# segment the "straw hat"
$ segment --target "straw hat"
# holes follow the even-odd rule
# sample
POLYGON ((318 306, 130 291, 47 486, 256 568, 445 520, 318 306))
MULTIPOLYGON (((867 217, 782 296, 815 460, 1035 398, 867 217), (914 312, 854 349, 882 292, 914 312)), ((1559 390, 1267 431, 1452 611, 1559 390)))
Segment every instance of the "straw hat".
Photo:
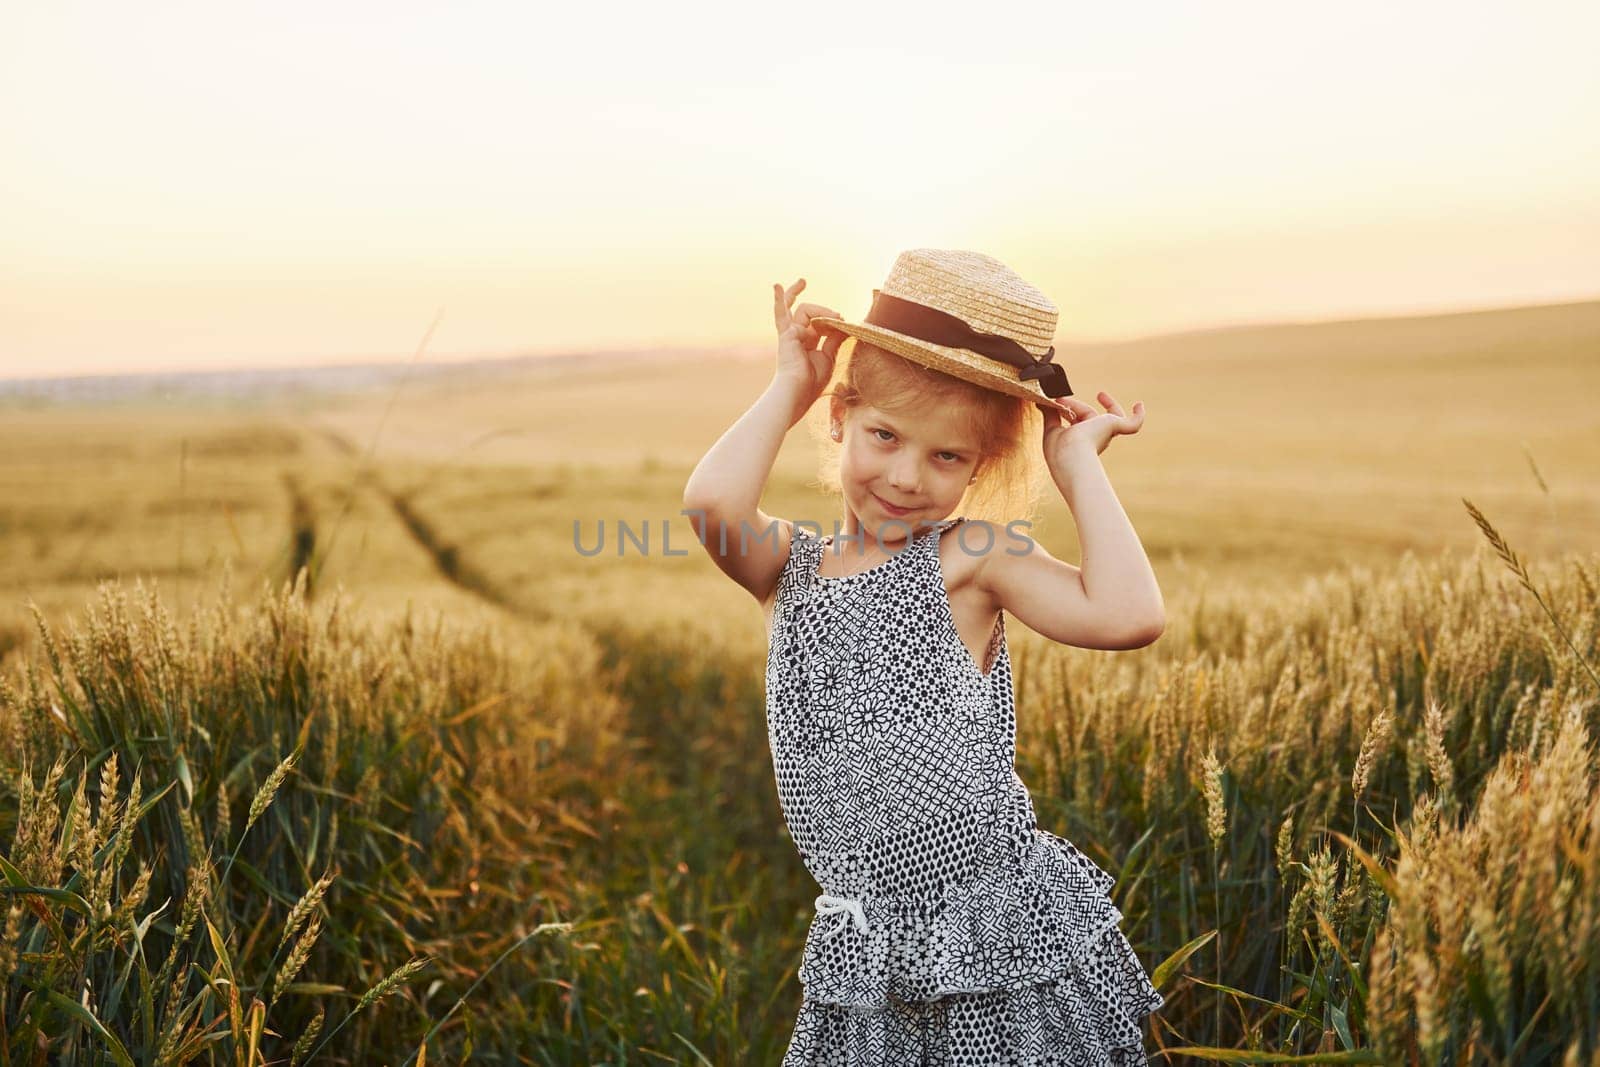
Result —
POLYGON ((973 251, 914 249, 900 253, 882 287, 874 290, 872 307, 860 324, 823 316, 809 320, 813 327, 847 334, 973 384, 1033 401, 1073 394, 1063 368, 1053 361, 1058 309, 1048 298, 995 258, 973 251))

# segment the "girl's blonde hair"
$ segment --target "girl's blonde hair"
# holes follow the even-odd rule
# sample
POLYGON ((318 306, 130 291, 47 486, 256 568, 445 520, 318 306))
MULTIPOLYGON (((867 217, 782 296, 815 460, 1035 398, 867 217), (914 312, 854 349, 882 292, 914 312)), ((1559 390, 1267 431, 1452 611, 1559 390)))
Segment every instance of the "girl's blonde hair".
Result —
MULTIPOLYGON (((837 397, 847 410, 869 405, 886 412, 913 416, 935 406, 958 412, 980 448, 976 477, 958 504, 955 513, 1001 526, 1013 520, 1035 521, 1049 476, 1039 443, 1042 433, 1042 415, 1034 403, 977 386, 853 337, 838 350, 833 381, 822 397, 837 397)), ((825 493, 844 499, 840 475, 842 444, 829 436, 830 404, 818 404, 807 427, 820 444, 819 486, 825 493)))

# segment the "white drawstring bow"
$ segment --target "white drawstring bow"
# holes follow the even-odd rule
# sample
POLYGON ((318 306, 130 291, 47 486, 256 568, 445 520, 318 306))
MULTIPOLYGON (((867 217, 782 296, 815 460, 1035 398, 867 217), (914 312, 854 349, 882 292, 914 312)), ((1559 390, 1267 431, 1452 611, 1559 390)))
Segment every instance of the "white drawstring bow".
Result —
POLYGON ((868 932, 868 925, 861 902, 847 898, 825 894, 816 897, 815 905, 820 915, 824 916, 836 913, 850 918, 842 918, 823 936, 831 938, 842 932, 852 919, 859 931, 864 934, 868 932))

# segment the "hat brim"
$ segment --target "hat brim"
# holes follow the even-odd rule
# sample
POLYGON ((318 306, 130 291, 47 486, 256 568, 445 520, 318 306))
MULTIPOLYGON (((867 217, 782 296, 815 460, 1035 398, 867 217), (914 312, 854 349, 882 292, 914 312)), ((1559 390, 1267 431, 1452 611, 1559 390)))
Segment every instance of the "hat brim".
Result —
POLYGON ((808 321, 818 331, 828 329, 861 339, 916 362, 981 387, 1054 407, 1061 406, 1060 398, 1048 397, 1035 380, 1020 380, 1018 368, 966 349, 943 346, 870 324, 848 322, 842 319, 818 317, 808 321))

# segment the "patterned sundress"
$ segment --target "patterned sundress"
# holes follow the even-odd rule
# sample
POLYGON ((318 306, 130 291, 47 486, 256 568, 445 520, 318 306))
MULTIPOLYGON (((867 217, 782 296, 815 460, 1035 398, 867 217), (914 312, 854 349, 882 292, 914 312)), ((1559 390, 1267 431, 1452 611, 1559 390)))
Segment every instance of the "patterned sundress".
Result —
POLYGON ((1016 723, 1003 611, 999 614, 982 671, 955 629, 940 558, 940 535, 963 519, 940 521, 876 567, 837 579, 816 574, 829 539, 793 523, 791 547, 774 600, 766 672, 768 736, 786 829, 820 888, 798 972, 804 999, 782 1067, 865 1067, 869 1065, 1117 1065, 1146 1063, 1142 1019, 1164 1004, 1118 925, 1123 916, 1107 894, 1115 880, 1069 841, 1037 826, 1030 794, 1014 770, 1016 723))

